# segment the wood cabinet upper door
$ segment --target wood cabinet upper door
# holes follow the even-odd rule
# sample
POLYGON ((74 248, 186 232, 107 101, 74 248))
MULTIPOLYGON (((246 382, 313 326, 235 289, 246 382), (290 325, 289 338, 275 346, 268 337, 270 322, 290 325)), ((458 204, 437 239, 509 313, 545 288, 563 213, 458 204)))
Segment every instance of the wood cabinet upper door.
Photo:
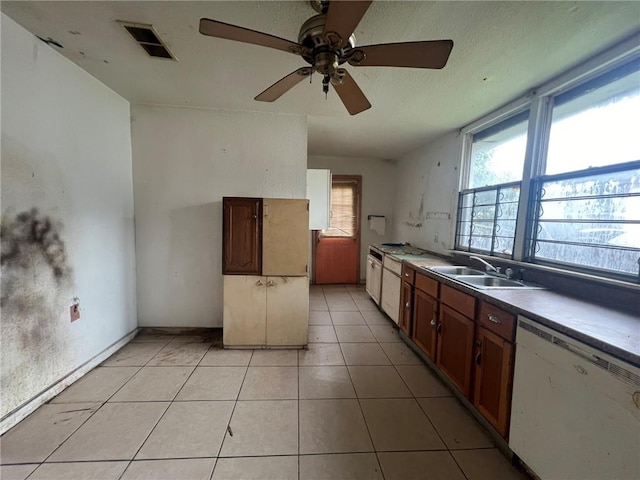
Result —
POLYGON ((310 242, 308 200, 304 199, 265 199, 263 201, 263 233, 262 256, 262 274, 269 276, 308 276, 308 263, 310 242))
POLYGON ((511 388, 513 376, 513 345, 485 328, 481 327, 477 331, 476 343, 474 391, 473 402, 476 407, 483 415, 498 431, 506 439, 509 425, 510 412, 511 388))
POLYGON ((467 398, 471 398, 471 382, 474 334, 475 325, 472 320, 445 305, 440 305, 439 323, 437 327, 438 333, 437 365, 448 377, 452 382, 467 398))
POLYGON ((256 198, 223 197, 223 274, 261 275, 262 231, 261 227, 262 221, 262 199, 256 198))
POLYGON ((436 351, 437 339, 436 328, 438 320, 437 315, 437 307, 438 303, 436 299, 417 289, 415 290, 413 307, 414 311, 413 316, 413 326, 412 339, 425 354, 430 359, 435 362, 436 360, 436 351))
POLYGON ((399 318, 399 322, 398 324, 401 330, 408 336, 410 336, 411 332, 413 305, 412 291, 413 289, 411 284, 406 282, 402 282, 401 299, 399 318))

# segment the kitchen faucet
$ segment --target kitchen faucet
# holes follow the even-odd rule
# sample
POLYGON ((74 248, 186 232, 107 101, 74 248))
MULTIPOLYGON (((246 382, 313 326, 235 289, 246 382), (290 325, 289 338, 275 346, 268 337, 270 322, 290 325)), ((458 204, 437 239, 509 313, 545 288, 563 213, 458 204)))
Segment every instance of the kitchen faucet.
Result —
MULTIPOLYGON (((468 260, 474 259, 480 262, 485 265, 485 269, 488 274, 503 277, 509 279, 513 278, 514 274, 513 269, 509 268, 506 269, 504 275, 501 271, 501 267, 496 267, 489 263, 483 259, 477 256, 470 256, 468 260)), ((521 270, 521 276, 524 271, 525 270, 521 270)))
POLYGON ((489 263, 483 259, 477 256, 471 256, 470 255, 469 260, 473 259, 478 261, 485 265, 485 269, 487 272, 492 271, 499 275, 500 271, 499 267, 496 267, 489 263))

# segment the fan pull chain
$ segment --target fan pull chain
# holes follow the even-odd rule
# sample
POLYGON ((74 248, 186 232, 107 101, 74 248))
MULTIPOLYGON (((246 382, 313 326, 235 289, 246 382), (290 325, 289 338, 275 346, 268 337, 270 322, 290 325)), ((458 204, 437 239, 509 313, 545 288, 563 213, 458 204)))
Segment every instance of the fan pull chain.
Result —
POLYGON ((329 85, 330 79, 329 75, 325 75, 323 79, 323 91, 325 94, 325 99, 329 98, 328 97, 329 85))

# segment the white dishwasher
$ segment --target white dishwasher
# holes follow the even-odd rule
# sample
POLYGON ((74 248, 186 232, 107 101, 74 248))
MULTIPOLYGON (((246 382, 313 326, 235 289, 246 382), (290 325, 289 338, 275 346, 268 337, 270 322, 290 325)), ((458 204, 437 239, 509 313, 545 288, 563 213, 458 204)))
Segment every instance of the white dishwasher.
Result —
POLYGON ((400 296, 402 280, 401 282, 402 262, 386 254, 383 261, 382 287, 381 298, 381 306, 384 312, 397 324, 399 319, 400 296))
POLYGON ((516 339, 516 352, 509 447, 542 479, 575 480, 636 480, 640 478, 640 369, 523 317, 519 317, 516 339))
POLYGON ((377 305, 380 305, 381 298, 382 274, 382 265, 383 253, 372 247, 371 246, 367 258, 366 283, 366 290, 377 305))

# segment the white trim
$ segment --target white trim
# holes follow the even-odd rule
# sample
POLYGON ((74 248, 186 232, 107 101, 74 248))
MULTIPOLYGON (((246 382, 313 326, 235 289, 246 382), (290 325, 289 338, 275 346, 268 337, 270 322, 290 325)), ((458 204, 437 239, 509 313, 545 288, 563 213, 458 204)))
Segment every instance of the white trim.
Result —
POLYGON ((136 328, 98 354, 40 393, 6 415, 0 422, 0 434, 3 434, 36 410, 38 408, 53 398, 69 386, 78 380, 109 357, 114 353, 132 340, 140 329, 136 328))
POLYGON ((529 108, 532 101, 535 95, 535 89, 523 97, 521 97, 478 119, 460 130, 461 134, 470 134, 477 133, 501 122, 529 108))
POLYGON ((554 96, 571 89, 602 74, 610 71, 637 58, 640 58, 640 33, 636 33, 630 37, 611 48, 591 58, 585 62, 571 69, 540 86, 537 90, 536 95, 541 96, 554 96))

